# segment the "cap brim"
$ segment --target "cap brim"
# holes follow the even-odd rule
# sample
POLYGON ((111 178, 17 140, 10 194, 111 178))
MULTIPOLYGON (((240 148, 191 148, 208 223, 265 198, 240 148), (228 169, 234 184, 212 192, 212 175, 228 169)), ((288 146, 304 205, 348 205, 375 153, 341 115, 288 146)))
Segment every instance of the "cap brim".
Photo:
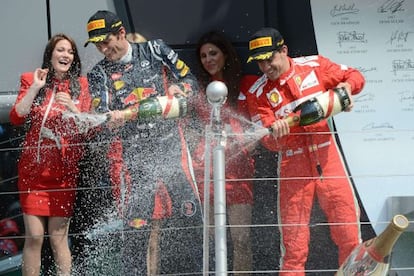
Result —
POLYGON ((105 34, 101 35, 89 38, 85 43, 84 46, 85 47, 90 43, 96 43, 101 42, 105 40, 107 38, 108 34, 105 34))
POLYGON ((251 56, 247 59, 247 63, 249 63, 254 60, 264 60, 268 59, 273 56, 273 51, 269 51, 271 52, 261 53, 254 55, 251 56))

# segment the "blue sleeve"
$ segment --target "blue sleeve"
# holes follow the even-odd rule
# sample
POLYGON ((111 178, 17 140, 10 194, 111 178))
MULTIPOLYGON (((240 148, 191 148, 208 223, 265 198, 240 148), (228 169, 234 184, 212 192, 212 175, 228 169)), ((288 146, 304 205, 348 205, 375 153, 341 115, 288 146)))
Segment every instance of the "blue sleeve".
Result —
POLYGON ((89 87, 89 92, 90 90, 92 100, 91 107, 92 110, 97 113, 104 113, 109 111, 109 99, 107 83, 107 76, 103 70, 101 65, 97 64, 93 68, 87 75, 89 87))
POLYGON ((184 61, 179 58, 178 53, 168 45, 161 39, 157 39, 148 42, 154 56, 158 59, 162 61, 164 65, 168 67, 176 80, 183 86, 187 89, 192 91, 193 94, 198 92, 198 85, 197 81, 195 77, 188 66, 184 61))

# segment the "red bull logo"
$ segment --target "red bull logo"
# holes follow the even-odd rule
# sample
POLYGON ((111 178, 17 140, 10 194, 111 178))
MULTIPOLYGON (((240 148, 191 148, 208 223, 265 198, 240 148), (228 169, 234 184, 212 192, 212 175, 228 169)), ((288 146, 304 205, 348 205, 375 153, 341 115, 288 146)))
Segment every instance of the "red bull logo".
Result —
POLYGON ((132 105, 137 103, 144 99, 145 99, 152 95, 156 93, 156 90, 153 88, 152 87, 148 88, 138 87, 140 88, 135 88, 125 99, 124 97, 123 103, 126 105, 132 105))

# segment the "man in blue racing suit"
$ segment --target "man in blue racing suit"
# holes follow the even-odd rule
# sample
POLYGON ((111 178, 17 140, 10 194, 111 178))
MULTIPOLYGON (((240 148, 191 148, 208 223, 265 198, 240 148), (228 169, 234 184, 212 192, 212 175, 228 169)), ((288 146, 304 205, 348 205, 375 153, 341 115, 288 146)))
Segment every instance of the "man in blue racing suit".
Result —
MULTIPOLYGON (((89 87, 92 95, 92 109, 98 113, 107 113, 110 119, 105 132, 108 139, 112 139, 109 149, 108 156, 112 157, 111 168, 110 178, 113 185, 119 185, 121 176, 126 180, 128 192, 121 197, 126 210, 121 213, 126 225, 130 227, 123 248, 126 260, 123 266, 127 273, 133 272, 137 275, 144 275, 146 270, 145 263, 149 232, 145 227, 150 224, 154 211, 154 198, 157 190, 161 184, 167 189, 172 205, 170 218, 166 222, 168 229, 162 232, 165 241, 169 250, 177 250, 168 254, 167 260, 162 262, 162 267, 170 273, 195 272, 200 269, 202 237, 202 215, 197 189, 192 176, 191 162, 180 124, 180 117, 185 115, 192 95, 197 92, 197 82, 187 65, 178 57, 177 53, 160 39, 139 43, 131 43, 126 40, 126 31, 118 16, 108 11, 98 11, 89 19, 87 27, 89 38, 85 44, 94 43, 97 48, 105 57, 95 65, 88 74, 89 87)), ((161 255, 166 250, 161 242, 161 255)))

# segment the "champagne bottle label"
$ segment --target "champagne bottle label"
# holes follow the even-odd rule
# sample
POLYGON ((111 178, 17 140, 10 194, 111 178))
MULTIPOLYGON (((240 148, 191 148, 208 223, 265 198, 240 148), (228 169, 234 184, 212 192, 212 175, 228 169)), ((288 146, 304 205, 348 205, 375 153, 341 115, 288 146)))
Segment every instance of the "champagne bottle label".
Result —
POLYGON ((364 276, 362 275, 381 276, 387 276, 389 269, 389 264, 378 263, 368 258, 363 255, 361 260, 356 259, 352 257, 355 261, 347 263, 346 268, 340 269, 334 276, 350 276, 359 275, 364 276))
POLYGON ((185 115, 187 110, 186 100, 182 97, 178 96, 173 96, 175 97, 159 97, 159 102, 161 106, 162 110, 162 115, 166 118, 175 118, 180 117, 185 115))
POLYGON ((350 99, 345 89, 346 88, 340 87, 342 88, 336 88, 332 90, 330 90, 316 97, 316 99, 318 102, 323 111, 323 117, 326 118, 332 116, 333 116, 343 111, 347 107, 348 107, 350 103, 350 99))
POLYGON ((187 100, 182 96, 175 96, 173 97, 164 96, 160 97, 152 97, 142 100, 139 104, 138 118, 143 119, 164 116, 164 118, 175 118, 180 117, 186 115, 187 111, 187 100))
POLYGON ((138 116, 140 119, 144 119, 153 117, 157 117, 161 115, 162 113, 162 107, 157 97, 151 97, 140 101, 139 106, 138 116))
POLYGON ((337 112, 345 111, 344 110, 351 104, 351 100, 345 88, 343 87, 339 88, 336 88, 333 90, 336 94, 338 103, 335 105, 341 105, 341 110, 337 112))

